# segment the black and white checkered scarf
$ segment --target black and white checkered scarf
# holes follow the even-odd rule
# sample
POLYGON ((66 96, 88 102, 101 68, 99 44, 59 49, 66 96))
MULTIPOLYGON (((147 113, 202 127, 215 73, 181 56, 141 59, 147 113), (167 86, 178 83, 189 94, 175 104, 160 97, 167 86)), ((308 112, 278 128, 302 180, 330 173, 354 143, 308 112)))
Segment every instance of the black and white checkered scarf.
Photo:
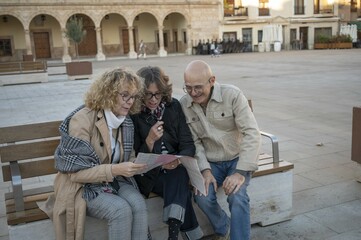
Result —
MULTIPOLYGON (((85 107, 82 105, 67 116, 60 126, 59 129, 61 136, 60 143, 56 150, 54 155, 55 161, 55 167, 59 172, 66 173, 73 173, 81 170, 90 168, 102 164, 94 149, 89 142, 69 135, 68 130, 70 121, 74 114, 85 107)), ((122 140, 124 153, 123 160, 128 161, 132 150, 133 144, 134 127, 133 123, 128 116, 121 125, 122 133, 122 140)), ((83 198, 86 200, 90 200, 96 197, 98 193, 102 192, 106 189, 111 189, 115 193, 117 192, 109 183, 88 183, 84 185, 84 191, 83 198)), ((133 186, 137 188, 134 184, 135 180, 128 178, 124 178, 133 184, 133 186)))

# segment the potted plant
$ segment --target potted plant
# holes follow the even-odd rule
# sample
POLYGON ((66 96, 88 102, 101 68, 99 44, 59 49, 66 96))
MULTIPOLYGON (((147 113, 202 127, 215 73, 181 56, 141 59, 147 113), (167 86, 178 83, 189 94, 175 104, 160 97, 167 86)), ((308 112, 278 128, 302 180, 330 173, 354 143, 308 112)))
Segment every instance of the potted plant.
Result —
POLYGON ((330 46, 331 38, 329 36, 325 35, 318 35, 315 40, 314 49, 326 49, 330 48, 330 46))
POLYGON ((70 79, 74 79, 89 78, 92 73, 92 63, 88 61, 79 61, 79 57, 78 46, 85 38, 86 34, 86 30, 83 29, 83 23, 82 18, 80 18, 73 16, 68 22, 66 26, 65 36, 75 45, 75 53, 77 61, 78 62, 72 62, 66 63, 66 70, 68 75, 70 79))
POLYGON ((341 35, 336 35, 332 36, 331 41, 331 48, 334 49, 341 49, 352 48, 352 39, 349 35, 339 34, 341 35))

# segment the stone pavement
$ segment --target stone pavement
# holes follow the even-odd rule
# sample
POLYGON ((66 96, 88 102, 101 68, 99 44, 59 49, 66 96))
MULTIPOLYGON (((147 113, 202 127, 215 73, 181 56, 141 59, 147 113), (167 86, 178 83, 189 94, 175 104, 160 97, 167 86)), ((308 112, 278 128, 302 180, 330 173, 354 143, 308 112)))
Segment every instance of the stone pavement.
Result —
MULTIPOLYGON (((252 240, 275 239, 330 239, 334 240, 361 239, 361 184, 355 180, 356 175, 361 176, 361 167, 350 160, 351 150, 351 138, 352 106, 361 106, 361 49, 350 50, 320 50, 230 54, 215 58, 208 56, 170 56, 165 58, 151 57, 145 60, 114 59, 101 62, 93 62, 95 76, 108 68, 119 66, 127 66, 136 70, 142 66, 155 65, 162 67, 172 80, 174 88, 174 96, 178 98, 183 95, 183 70, 191 60, 202 59, 210 63, 218 82, 235 84, 242 89, 247 97, 253 99, 255 115, 262 130, 276 135, 279 139, 280 157, 295 164, 293 188, 293 220, 265 227, 252 226, 252 240)), ((8 86, 0 87, 0 126, 12 125, 62 119, 72 110, 82 103, 83 95, 92 80, 68 81, 65 74, 49 76, 49 83, 8 86)), ((8 239, 4 205, 4 192, 8 191, 9 185, 0 182, 0 240, 8 239)), ((265 141, 264 148, 268 151, 269 144, 265 141)))

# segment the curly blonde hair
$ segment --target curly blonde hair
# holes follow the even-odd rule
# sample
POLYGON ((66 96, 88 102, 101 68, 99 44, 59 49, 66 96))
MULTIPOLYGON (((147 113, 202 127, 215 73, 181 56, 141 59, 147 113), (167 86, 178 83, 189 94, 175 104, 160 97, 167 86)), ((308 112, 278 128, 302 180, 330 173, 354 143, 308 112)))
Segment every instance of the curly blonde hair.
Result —
POLYGON ((85 95, 85 103, 86 107, 97 111, 107 109, 114 111, 115 107, 117 103, 118 94, 122 92, 127 92, 131 95, 138 95, 135 99, 133 104, 130 109, 129 114, 134 114, 140 112, 141 100, 141 95, 143 91, 143 84, 138 75, 135 74, 132 70, 125 68, 118 68, 111 70, 107 71, 94 81, 85 95))

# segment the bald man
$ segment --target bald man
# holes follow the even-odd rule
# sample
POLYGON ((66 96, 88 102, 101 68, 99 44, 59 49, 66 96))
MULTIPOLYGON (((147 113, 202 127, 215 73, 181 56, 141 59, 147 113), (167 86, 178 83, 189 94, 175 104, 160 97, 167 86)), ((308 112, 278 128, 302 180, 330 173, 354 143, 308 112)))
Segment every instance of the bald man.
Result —
POLYGON ((207 216, 213 228, 219 239, 244 240, 250 239, 250 208, 247 190, 252 172, 258 169, 258 160, 261 138, 257 123, 245 97, 241 91, 235 86, 217 83, 209 65, 205 61, 196 60, 189 63, 184 72, 184 90, 187 94, 182 97, 180 101, 193 137, 196 147, 196 158, 205 181, 206 195, 195 194, 195 199, 198 205, 207 216), (218 187, 223 187, 228 201, 231 214, 229 218, 217 201, 216 193, 218 187))

